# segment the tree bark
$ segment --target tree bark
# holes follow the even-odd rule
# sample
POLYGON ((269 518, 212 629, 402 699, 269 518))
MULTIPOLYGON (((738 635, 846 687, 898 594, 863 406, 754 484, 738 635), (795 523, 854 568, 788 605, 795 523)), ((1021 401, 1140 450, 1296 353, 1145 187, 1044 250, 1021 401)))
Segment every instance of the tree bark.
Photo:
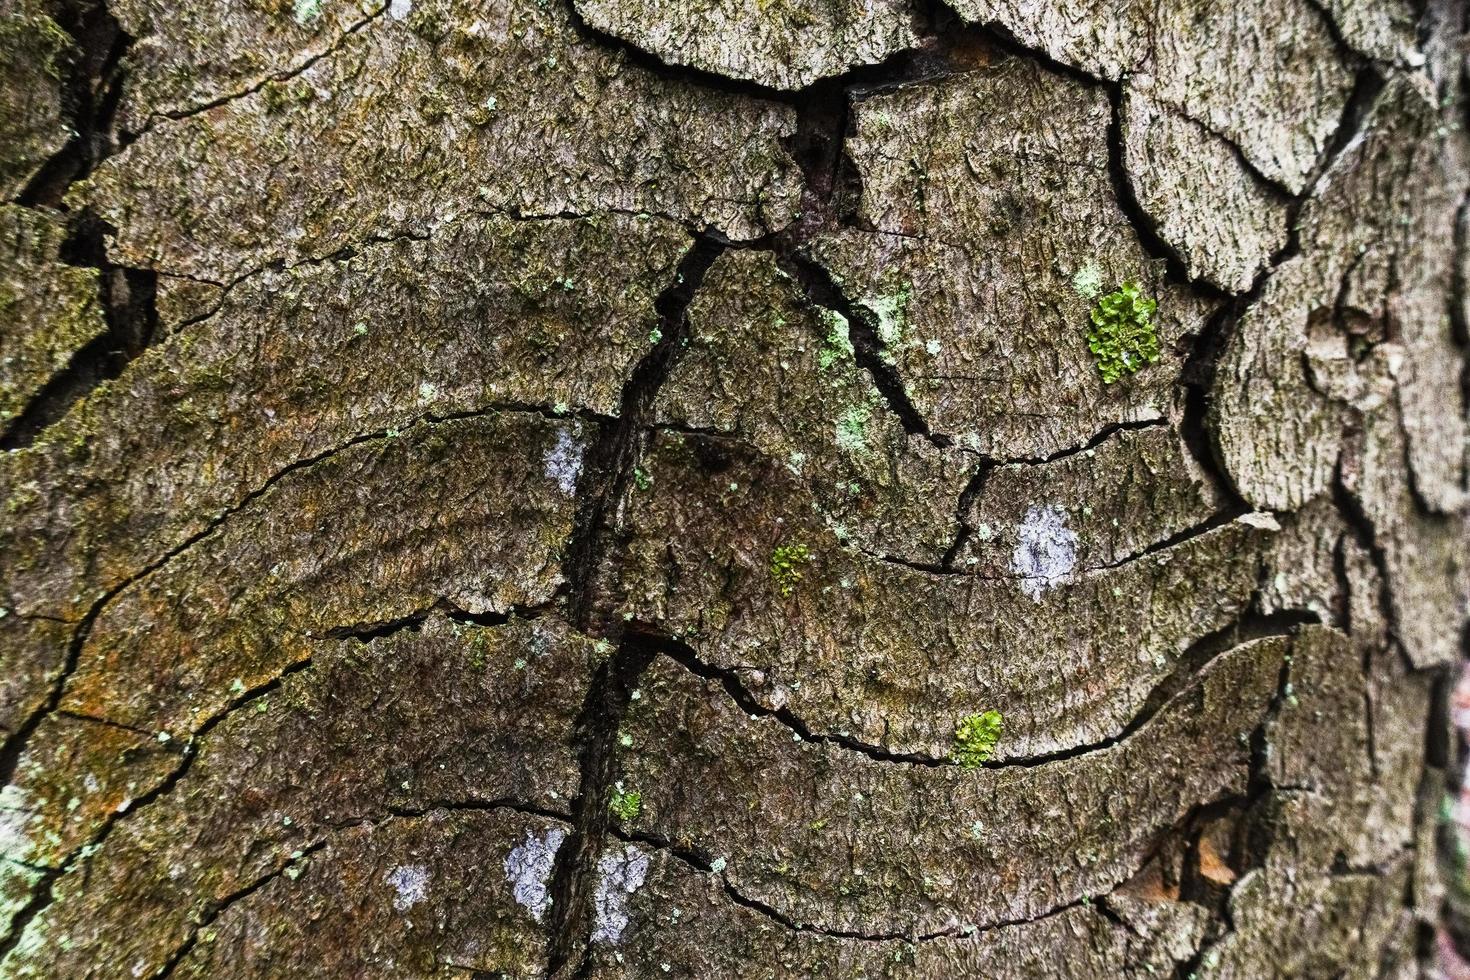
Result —
POLYGON ((1448 0, 1093 0, 688 0, 7 0, 0 4, 0 498, 0 975, 7 977, 1415 977, 1454 947, 1464 874, 1436 857, 1456 754, 1447 704, 1467 619, 1467 189, 1465 5, 1448 0))

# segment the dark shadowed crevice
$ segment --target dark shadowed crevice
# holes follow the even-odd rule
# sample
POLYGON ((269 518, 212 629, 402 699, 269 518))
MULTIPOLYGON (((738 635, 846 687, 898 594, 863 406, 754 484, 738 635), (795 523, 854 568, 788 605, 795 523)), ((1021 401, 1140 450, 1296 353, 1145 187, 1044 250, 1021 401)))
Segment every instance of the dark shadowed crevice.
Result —
POLYGON ((1363 64, 1356 73, 1338 125, 1307 181, 1306 188, 1294 204, 1288 225, 1292 233, 1292 249, 1298 248, 1297 227, 1301 210, 1314 197, 1323 178, 1332 168, 1345 150, 1364 132, 1370 114, 1387 83, 1387 78, 1374 64, 1363 64))
POLYGON ((634 369, 622 392, 617 417, 599 423, 597 436, 586 451, 579 479, 573 529, 566 548, 569 617, 573 627, 590 632, 597 624, 600 578, 620 520, 620 513, 642 446, 642 433, 650 421, 657 396, 684 351, 688 330, 688 309, 707 272, 726 247, 709 234, 699 236, 679 263, 674 279, 654 301, 656 342, 634 369))
POLYGON ((1108 86, 1107 92, 1110 106, 1109 124, 1107 129, 1108 171, 1117 204, 1145 252, 1155 260, 1165 263, 1168 281, 1194 290, 1203 296, 1218 301, 1227 300, 1230 294, 1204 278, 1191 278, 1185 258, 1176 246, 1165 238, 1160 231, 1158 221, 1141 203, 1127 167, 1123 114, 1123 84, 1108 86))
POLYGON ((1226 465, 1215 427, 1210 423, 1211 401, 1220 361, 1240 328, 1241 320, 1262 298, 1272 275, 1281 265, 1301 254, 1300 225, 1304 210, 1321 183, 1343 153, 1362 133, 1386 80, 1372 66, 1366 66, 1358 73, 1338 127, 1307 183, 1307 189, 1290 203, 1287 212, 1288 240, 1273 254, 1245 293, 1224 299, 1197 335, 1187 339, 1186 358, 1181 380, 1184 392, 1180 430, 1193 458, 1214 480, 1219 490, 1238 506, 1246 504, 1226 465))
POLYGON ((64 872, 64 867, 46 869, 41 872, 25 905, 11 917, 10 931, 0 938, 0 962, 4 961, 17 946, 32 922, 53 901, 55 882, 64 872))
MULTIPOLYGON (((1191 525, 1138 549, 1120 555, 1105 563, 1076 567, 1070 574, 1074 577, 1116 569, 1183 545, 1197 538, 1231 524, 1249 512, 1233 507, 1227 507, 1213 514, 1201 522, 1191 525)), ((1046 580, 1046 576, 1033 576, 1010 573, 978 573, 956 567, 952 560, 947 563, 926 563, 858 548, 859 552, 870 559, 910 568, 924 574, 977 581, 1010 582, 1029 580, 1046 580)), ((969 538, 967 534, 961 544, 969 538)))
MULTIPOLYGON (((415 807, 389 806, 385 808, 391 817, 401 819, 418 819, 436 811, 476 813, 486 813, 506 810, 550 821, 568 824, 574 819, 570 813, 551 809, 522 800, 510 798, 485 799, 436 799, 415 807)), ((337 827, 360 825, 365 820, 360 819, 341 824, 337 827)))
MULTIPOLYGON (((105 382, 119 377, 128 364, 152 343, 156 335, 157 316, 154 306, 157 278, 151 271, 114 267, 103 258, 93 261, 75 261, 71 263, 99 269, 99 291, 106 331, 76 351, 64 368, 53 376, 7 426, 0 438, 0 452, 20 450, 34 443, 41 433, 65 416, 73 406, 105 382)), ((100 248, 100 231, 94 242, 100 248)), ((91 232, 84 232, 92 245, 91 232)), ((83 225, 90 223, 83 214, 83 225)))
POLYGON ((619 650, 603 663, 594 676, 586 701, 574 729, 582 776, 578 795, 573 803, 573 831, 557 852, 548 888, 551 904, 548 919, 548 976, 557 977, 579 965, 589 946, 598 862, 612 822, 609 801, 618 776, 617 736, 639 678, 654 658, 655 652, 637 637, 628 637, 619 650))
POLYGON ((607 805, 618 773, 617 733, 637 680, 655 655, 638 637, 624 637, 622 620, 612 613, 618 553, 624 544, 624 508, 659 393, 683 353, 689 331, 688 310, 700 285, 726 245, 710 232, 699 236, 679 263, 675 278, 654 301, 655 343, 633 371, 622 392, 617 417, 600 424, 596 438, 586 451, 577 490, 577 507, 566 549, 568 619, 575 628, 615 644, 617 649, 595 672, 574 731, 582 779, 572 807, 573 830, 556 854, 549 886, 548 955, 549 976, 570 976, 579 969, 588 949, 597 866, 612 818, 607 805))
MULTIPOLYGON (((1470 190, 1456 212, 1451 268, 1451 290, 1449 300, 1449 311, 1453 337, 1461 352, 1460 393, 1462 415, 1470 416, 1470 284, 1466 281, 1470 273, 1470 190)), ((1470 466, 1462 474, 1462 489, 1470 491, 1470 466)))
POLYGON ((355 639, 365 643, 404 632, 419 632, 426 621, 434 614, 439 614, 456 623, 481 627, 493 627, 506 625, 514 619, 533 620, 546 613, 557 604, 565 593, 565 586, 561 586, 549 601, 527 606, 514 604, 504 611, 471 612, 446 598, 441 598, 426 606, 391 619, 340 625, 321 633, 320 637, 326 639, 355 639))
POLYGON ((63 109, 73 134, 63 148, 39 168, 15 201, 25 207, 65 208, 64 198, 73 183, 86 178, 100 162, 117 150, 114 122, 126 76, 121 61, 134 40, 122 28, 103 0, 62 0, 51 5, 50 14, 57 26, 69 36, 75 51, 62 63, 60 83, 63 109))
POLYGON ((1374 60, 1351 44, 1345 36, 1339 23, 1326 3, 1321 0, 1306 0, 1306 6, 1316 14, 1337 51, 1344 68, 1351 68, 1374 60))
POLYGON ((1349 487, 1345 471, 1353 443, 1361 439, 1361 434, 1350 430, 1347 440, 1347 448, 1340 457, 1335 468, 1330 489, 1332 500, 1338 513, 1356 542, 1368 555, 1378 581, 1375 602, 1386 625, 1389 643, 1402 649, 1401 634, 1392 595, 1392 584, 1386 548, 1379 538, 1377 528, 1357 497, 1349 487))
POLYGON ((956 563, 977 529, 971 518, 976 503, 984 492, 987 482, 998 465, 988 457, 980 462, 957 498, 955 514, 957 531, 952 542, 941 557, 938 570, 948 573, 958 572, 956 563))
POLYGON ((105 333, 77 350, 68 362, 4 428, 0 438, 0 452, 24 448, 101 383, 119 376, 126 365, 152 343, 158 330, 155 303, 158 276, 150 270, 124 268, 108 260, 105 242, 112 229, 86 209, 68 212, 67 193, 75 183, 86 179, 100 163, 120 149, 115 122, 125 79, 122 59, 133 42, 101 0, 68 0, 57 5, 52 17, 73 42, 75 54, 64 66, 61 79, 62 101, 73 134, 63 148, 42 166, 16 200, 24 207, 58 209, 67 213, 69 228, 60 259, 71 265, 96 269, 105 333))

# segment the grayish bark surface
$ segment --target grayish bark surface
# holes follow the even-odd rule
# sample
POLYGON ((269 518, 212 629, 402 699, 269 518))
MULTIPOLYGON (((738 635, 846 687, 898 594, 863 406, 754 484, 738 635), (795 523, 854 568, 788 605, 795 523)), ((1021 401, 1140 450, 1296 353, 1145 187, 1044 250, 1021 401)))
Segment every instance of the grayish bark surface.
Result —
MULTIPOLYGON (((0 0, 0 975, 11 977, 1377 977, 1427 976, 1436 935, 1449 942, 1435 835, 1454 757, 1444 703, 1466 631, 1469 270, 1464 4, 1391 0, 1174 0, 1102 3, 870 0, 200 0, 0 0), (1130 295, 1158 348, 1111 349, 1099 326, 1130 295)), ((1453 866, 1449 905, 1470 907, 1453 866)))

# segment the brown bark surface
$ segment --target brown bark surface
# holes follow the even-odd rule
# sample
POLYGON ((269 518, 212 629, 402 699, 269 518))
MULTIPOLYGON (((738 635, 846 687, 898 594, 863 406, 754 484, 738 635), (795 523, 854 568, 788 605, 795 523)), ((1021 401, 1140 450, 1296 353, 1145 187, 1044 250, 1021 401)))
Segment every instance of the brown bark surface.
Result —
POLYGON ((1452 0, 994 0, 0 0, 0 977, 577 977, 1428 977, 1468 879, 1436 846, 1455 759, 1446 696, 1467 635, 1470 293, 1465 6, 1452 0), (1145 340, 1115 351, 1098 331, 1128 301, 1145 340))

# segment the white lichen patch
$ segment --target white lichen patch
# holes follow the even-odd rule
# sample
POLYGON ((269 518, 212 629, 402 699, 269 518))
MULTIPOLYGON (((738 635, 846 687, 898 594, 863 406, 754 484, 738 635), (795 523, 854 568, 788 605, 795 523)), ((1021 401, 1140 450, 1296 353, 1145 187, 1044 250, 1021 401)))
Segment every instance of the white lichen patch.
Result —
POLYGON ((865 298, 863 304, 876 318, 878 335, 885 348, 885 359, 891 363, 891 352, 897 349, 904 341, 907 327, 907 312, 912 296, 912 287, 906 286, 896 292, 876 297, 865 298))
POLYGON ((605 853, 599 860, 598 869, 600 877, 594 899, 596 918, 592 942, 617 943, 629 921, 628 898, 644 884, 649 865, 649 856, 633 845, 628 845, 620 852, 605 853))
POLYGON ((412 4, 411 0, 391 0, 388 9, 389 16, 396 20, 404 20, 409 16, 412 10, 412 4))
POLYGON ((1021 589, 1038 602, 1045 591, 1067 581, 1076 564, 1078 538, 1075 533, 1065 526, 1066 512, 1062 507, 1054 505, 1031 505, 1018 529, 1018 540, 1012 555, 1011 568, 1021 579, 1021 589))
POLYGON ((0 790, 0 858, 22 862, 34 859, 34 843, 29 832, 29 827, 33 814, 28 806, 25 792, 17 786, 9 785, 0 790))
POLYGON ((1275 516, 1269 512, 1251 512, 1237 518, 1238 522, 1250 527, 1262 530, 1277 532, 1281 531, 1281 526, 1275 516))
POLYGON ((568 430, 564 429, 559 432, 555 446, 546 452, 544 459, 545 475, 554 481, 564 494, 571 495, 575 493, 577 481, 582 471, 584 447, 568 430))
POLYGON ((323 0, 295 0, 293 8, 293 16, 298 25, 305 26, 319 18, 322 12, 323 0))
POLYGON ((1077 271, 1072 278, 1073 287, 1083 297, 1090 300, 1095 298, 1101 293, 1103 285, 1102 272, 1096 264, 1089 262, 1077 271))
POLYGON ((384 882, 395 889, 394 909, 400 912, 405 912, 427 897, 429 878, 427 868, 422 865, 402 865, 392 869, 384 876, 384 882))
POLYGON ((518 903, 529 910, 536 922, 541 922, 551 902, 548 886, 556 855, 565 838, 565 831, 558 827, 553 827, 540 836, 528 832, 524 842, 511 850, 504 862, 505 879, 512 885, 513 896, 518 903))

